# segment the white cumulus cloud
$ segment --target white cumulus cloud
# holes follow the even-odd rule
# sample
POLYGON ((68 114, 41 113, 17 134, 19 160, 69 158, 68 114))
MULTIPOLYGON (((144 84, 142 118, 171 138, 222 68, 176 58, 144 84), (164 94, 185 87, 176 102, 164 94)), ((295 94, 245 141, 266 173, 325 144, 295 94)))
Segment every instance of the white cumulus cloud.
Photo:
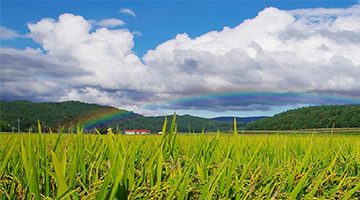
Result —
POLYGON ((128 8, 122 8, 118 11, 121 13, 133 16, 134 17, 136 17, 136 15, 134 11, 128 8))
MULTIPOLYGON (((110 30, 104 27, 93 30, 90 22, 86 20, 81 16, 76 16, 72 14, 63 14, 57 19, 45 18, 34 24, 27 24, 30 31, 29 35, 33 40, 41 45, 44 53, 40 50, 29 49, 22 51, 10 49, 2 49, 1 53, 2 79, 1 77, 2 95, 12 99, 21 98, 27 95, 32 100, 43 100, 45 95, 47 99, 70 99, 73 97, 78 96, 77 100, 107 104, 110 98, 115 99, 117 92, 122 91, 140 91, 148 88, 142 86, 142 79, 146 80, 148 76, 144 70, 145 67, 131 49, 134 47, 133 34, 125 29, 120 29, 110 30), (45 80, 41 90, 36 89, 35 85, 41 84, 41 80, 45 80), (100 94, 103 98, 97 98, 100 94), (48 94, 43 94, 48 90, 48 94)), ((131 97, 129 101, 123 102, 112 101, 114 105, 130 104, 131 97)))
POLYGON ((17 32, 11 29, 1 26, 0 27, 0 39, 3 40, 11 40, 15 39, 15 38, 20 36, 17 32))
POLYGON ((109 19, 105 19, 100 21, 96 23, 99 26, 107 27, 111 28, 109 27, 115 27, 122 26, 126 23, 125 22, 119 19, 111 18, 109 19))
POLYGON ((192 39, 186 34, 179 34, 174 39, 161 44, 155 49, 149 52, 143 57, 149 69, 159 73, 163 76, 177 78, 167 78, 163 85, 165 91, 187 94, 198 91, 207 92, 270 91, 286 92, 293 91, 298 92, 323 91, 335 90, 340 91, 359 91, 360 83, 356 77, 360 75, 360 57, 356 55, 360 50, 359 40, 360 36, 358 29, 360 23, 357 14, 350 14, 355 8, 343 9, 337 17, 335 12, 330 12, 335 16, 329 17, 318 14, 318 10, 310 10, 303 16, 297 11, 286 11, 275 8, 267 8, 258 14, 255 18, 246 20, 234 28, 225 27, 221 32, 214 31, 192 39), (308 16, 315 16, 321 20, 311 21, 308 16))
MULTIPOLYGON (((360 98, 360 56, 360 30, 359 5, 344 9, 307 9, 286 11, 271 7, 263 10, 254 18, 246 20, 235 27, 226 27, 221 31, 213 31, 191 39, 186 33, 180 34, 151 50, 142 58, 144 62, 133 52, 135 33, 125 29, 107 29, 121 25, 117 19, 106 19, 101 26, 94 29, 93 24, 80 16, 65 13, 57 19, 46 18, 28 26, 31 38, 42 46, 42 50, 29 49, 25 50, 2 49, 1 53, 2 71, 1 76, 1 95, 12 99, 21 98, 25 96, 39 100, 49 99, 56 100, 77 100, 111 105, 144 113, 154 113, 154 106, 149 110, 144 110, 148 104, 209 93, 246 92, 304 93, 339 94, 360 98)), ((166 107, 179 109, 226 110, 249 110, 260 109, 265 110, 277 105, 275 101, 270 105, 265 102, 255 103, 223 102, 216 100, 217 105, 192 105, 190 109, 186 103, 166 107)), ((257 101, 261 101, 262 97, 256 97, 257 101)), ((296 99, 290 103, 297 103, 296 99)))
POLYGON ((36 42, 40 43, 49 56, 53 56, 66 62, 70 62, 74 63, 74 67, 87 71, 89 75, 80 76, 69 81, 76 85, 94 85, 112 89, 123 88, 132 88, 132 83, 137 81, 132 81, 137 73, 141 74, 142 65, 139 58, 132 52, 133 44, 133 36, 128 30, 124 29, 110 30, 106 28, 100 28, 90 33, 91 25, 85 19, 80 16, 75 16, 71 14, 65 14, 60 16, 58 21, 50 19, 45 19, 35 24, 28 25, 31 32, 31 36, 36 42))

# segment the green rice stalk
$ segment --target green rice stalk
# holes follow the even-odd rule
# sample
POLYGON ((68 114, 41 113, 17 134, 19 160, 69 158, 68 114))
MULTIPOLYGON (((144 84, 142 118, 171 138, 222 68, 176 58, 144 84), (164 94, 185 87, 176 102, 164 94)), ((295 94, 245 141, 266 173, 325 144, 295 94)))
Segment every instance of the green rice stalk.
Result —
POLYGON ((80 166, 80 172, 82 175, 82 176, 81 180, 83 184, 87 184, 86 183, 87 176, 86 175, 87 173, 85 165, 84 149, 85 149, 83 130, 83 126, 81 129, 79 124, 78 123, 77 128, 77 135, 76 135, 78 147, 78 159, 80 166))
POLYGON ((33 151, 31 143, 31 138, 29 134, 28 145, 27 144, 28 151, 26 151, 22 140, 21 143, 21 149, 22 159, 26 173, 27 183, 29 186, 29 192, 34 194, 36 200, 41 200, 40 195, 37 171, 37 169, 34 164, 33 155, 33 151))
POLYGON ((234 127, 234 134, 236 137, 238 133, 237 132, 237 126, 236 117, 234 117, 234 123, 233 121, 234 127))
MULTIPOLYGON (((13 153, 16 146, 17 145, 11 145, 10 150, 8 150, 5 158, 2 162, 1 166, 0 167, 0 177, 2 177, 5 169, 6 168, 11 157, 13 153)), ((16 144, 18 140, 18 137, 17 136, 14 140, 16 144)))
MULTIPOLYGON (((360 188, 360 180, 357 185, 355 187, 348 191, 347 192, 342 199, 345 200, 346 200, 352 197, 352 195, 356 193, 360 188)), ((358 195, 357 195, 358 197, 360 196, 358 195)))
POLYGON ((255 172, 253 173, 257 175, 255 177, 251 179, 252 181, 250 185, 250 187, 248 187, 247 192, 245 190, 246 194, 244 198, 243 196, 243 199, 248 199, 249 195, 250 197, 251 192, 255 191, 254 190, 260 175, 262 174, 262 167, 264 166, 259 165, 255 171, 255 172))
MULTIPOLYGON (((57 136, 56 141, 55 139, 55 144, 53 146, 53 151, 56 151, 56 149, 59 143, 61 136, 63 132, 64 127, 63 127, 60 132, 57 136)), ((40 127, 40 124, 39 125, 40 127)))
POLYGON ((290 194, 290 198, 293 199, 297 199, 298 196, 305 184, 308 178, 309 172, 311 171, 307 171, 303 177, 301 178, 299 182, 295 187, 290 194))
POLYGON ((133 146, 132 147, 132 148, 129 153, 130 158, 129 156, 128 162, 129 164, 127 177, 129 182, 129 188, 132 189, 135 185, 135 160, 136 154, 135 154, 136 152, 133 146))
POLYGON ((343 185, 343 184, 345 181, 347 177, 347 172, 343 177, 339 183, 335 189, 334 187, 334 189, 330 194, 329 196, 334 196, 337 191, 339 191, 339 190, 343 185))
MULTIPOLYGON (((122 158, 117 156, 117 161, 118 159, 117 165, 120 166, 120 169, 115 171, 117 171, 117 177, 116 175, 111 191, 109 200, 110 199, 114 199, 115 195, 117 196, 117 199, 127 199, 128 191, 126 187, 125 180, 124 181, 125 171, 126 159, 122 159, 122 158)), ((112 168, 115 169, 116 167, 112 168)), ((123 157, 126 158, 126 156, 123 157)))
POLYGON ((192 161, 194 161, 194 157, 190 160, 190 164, 188 164, 188 165, 184 170, 182 174, 176 182, 167 198, 167 200, 172 200, 175 195, 175 194, 183 180, 183 179, 189 170, 192 166, 194 162, 192 161))
POLYGON ((186 195, 186 190, 189 185, 190 177, 190 171, 186 173, 185 176, 184 180, 180 189, 179 195, 177 199, 181 200, 185 199, 186 195))
POLYGON ((301 172, 304 167, 308 161, 309 159, 312 148, 312 142, 306 153, 303 159, 302 158, 302 162, 294 168, 289 178, 288 183, 288 192, 290 192, 293 187, 293 184, 296 174, 301 172))
POLYGON ((61 159, 61 161, 59 161, 56 155, 53 151, 51 151, 53 166, 54 164, 55 175, 56 175, 55 177, 58 183, 57 192, 57 198, 58 198, 69 189, 66 183, 66 178, 65 174, 66 168, 66 150, 64 149, 63 155, 61 159))
POLYGON ((249 161, 250 162, 247 162, 243 169, 243 171, 240 178, 239 179, 239 180, 241 183, 247 173, 249 169, 253 163, 263 143, 265 138, 264 137, 257 147, 249 161))
POLYGON ((160 153, 158 155, 158 159, 156 171, 157 174, 156 175, 157 178, 156 185, 157 190, 160 190, 161 188, 161 183, 162 173, 163 159, 162 148, 160 148, 160 153))
POLYGON ((162 130, 162 138, 164 139, 166 135, 166 131, 167 121, 167 116, 165 116, 164 122, 162 130))
POLYGON ((210 199, 214 198, 212 197, 214 193, 216 186, 220 179, 222 175, 225 171, 227 167, 228 159, 226 159, 220 164, 219 169, 221 169, 221 171, 216 172, 211 176, 213 177, 211 181, 207 184, 206 188, 209 190, 205 191, 206 198, 204 199, 210 199))

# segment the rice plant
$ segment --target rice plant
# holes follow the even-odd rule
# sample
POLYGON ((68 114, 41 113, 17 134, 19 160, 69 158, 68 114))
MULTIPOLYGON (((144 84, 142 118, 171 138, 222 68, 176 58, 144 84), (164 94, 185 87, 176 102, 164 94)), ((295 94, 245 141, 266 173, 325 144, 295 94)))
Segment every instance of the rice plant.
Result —
POLYGON ((76 134, 44 134, 40 132, 36 134, 0 134, 0 199, 360 199, 360 135, 343 136, 337 135, 296 134, 248 135, 236 131, 236 121, 234 121, 234 134, 193 134, 177 134, 175 114, 170 122, 170 129, 166 130, 168 122, 165 118, 162 135, 115 135, 110 130, 109 135, 83 134, 82 128, 78 126, 76 134))

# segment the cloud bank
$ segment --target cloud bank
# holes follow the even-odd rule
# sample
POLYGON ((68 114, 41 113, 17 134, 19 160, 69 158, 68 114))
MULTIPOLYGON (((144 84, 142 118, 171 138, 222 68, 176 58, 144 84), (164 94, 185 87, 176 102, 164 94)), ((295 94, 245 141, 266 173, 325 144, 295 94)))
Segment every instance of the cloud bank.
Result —
POLYGON ((1 26, 0 27, 0 40, 14 40, 15 38, 20 36, 17 32, 8 28, 1 26))
MULTIPOLYGON (((177 35, 174 39, 164 42, 148 52, 141 60, 132 50, 134 46, 133 33, 126 29, 107 29, 122 25, 115 19, 101 21, 102 27, 95 29, 92 24, 81 16, 70 14, 63 14, 57 19, 44 19, 34 24, 28 24, 31 38, 42 46, 41 50, 30 49, 22 50, 1 48, 1 96, 5 99, 16 99, 29 98, 34 101, 55 100, 76 100, 111 105, 136 111, 142 113, 155 113, 158 108, 195 109, 216 111, 237 110, 265 110, 273 106, 281 106, 275 103, 266 104, 267 98, 260 102, 261 98, 251 103, 244 101, 227 101, 215 100, 216 106, 209 104, 190 105, 173 101, 177 99, 184 99, 203 94, 244 93, 248 92, 263 93, 341 95, 360 101, 360 56, 360 5, 345 9, 303 9, 286 11, 271 7, 259 12, 255 18, 246 20, 234 28, 226 27, 221 31, 213 31, 196 38, 191 38, 185 33, 177 35), (173 105, 162 104, 170 101, 173 105)), ((314 101, 314 104, 334 103, 324 97, 322 101, 314 101)), ((301 98, 291 101, 287 104, 301 104, 301 98)))

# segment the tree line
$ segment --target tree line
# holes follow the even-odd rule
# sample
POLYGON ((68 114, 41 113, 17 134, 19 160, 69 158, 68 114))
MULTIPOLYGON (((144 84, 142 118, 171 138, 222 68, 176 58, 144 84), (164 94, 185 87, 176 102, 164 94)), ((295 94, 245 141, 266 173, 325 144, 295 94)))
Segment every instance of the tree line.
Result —
MULTIPOLYGON (((161 131, 164 122, 165 116, 153 117, 146 117, 129 111, 123 110, 108 106, 103 106, 96 104, 90 104, 77 101, 55 102, 35 103, 28 101, 11 101, 13 102, 0 101, 0 132, 18 132, 18 122, 20 125, 20 132, 27 132, 29 131, 38 132, 38 120, 41 122, 42 132, 48 132, 51 130, 57 133, 63 126, 65 132, 74 132, 78 124, 82 126, 85 121, 90 122, 95 122, 89 127, 83 127, 89 131, 94 131, 94 127, 102 133, 106 133, 107 128, 111 127, 121 133, 126 129, 147 129, 154 133, 161 131), (109 113, 115 118, 101 123, 96 123, 102 115, 109 113)), ((231 130, 233 126, 232 123, 224 122, 220 122, 213 120, 187 115, 182 116, 177 116, 177 128, 179 132, 201 132, 203 128, 208 132, 225 131, 231 130)), ((238 123, 238 127, 245 127, 245 123, 238 123)), ((171 116, 168 116, 168 120, 171 120, 171 116)))
POLYGON ((272 117, 263 119, 247 124, 247 130, 285 130, 323 128, 330 128, 334 125, 335 128, 343 128, 360 127, 360 105, 328 105, 326 106, 318 106, 306 107, 295 109, 289 110, 279 114, 277 114, 272 117))

